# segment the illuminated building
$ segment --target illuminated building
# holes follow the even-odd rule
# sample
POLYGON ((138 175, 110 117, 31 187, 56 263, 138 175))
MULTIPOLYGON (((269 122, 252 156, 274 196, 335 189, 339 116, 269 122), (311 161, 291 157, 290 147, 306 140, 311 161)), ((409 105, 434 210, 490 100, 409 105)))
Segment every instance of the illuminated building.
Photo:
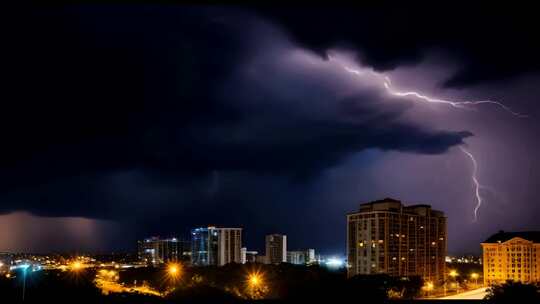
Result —
POLYGON ((217 265, 217 245, 218 233, 215 227, 209 227, 207 228, 196 228, 192 230, 192 248, 191 261, 192 265, 198 266, 217 265))
POLYGON ((287 240, 286 235, 276 234, 266 235, 265 250, 266 248, 266 264, 279 264, 283 262, 287 262, 287 240))
POLYGON ((255 261, 256 263, 265 264, 267 263, 267 259, 265 255, 256 255, 255 257, 255 261))
POLYGON ((192 250, 191 257, 192 265, 199 266, 205 266, 214 265, 221 266, 230 263, 241 263, 241 254, 242 232, 242 228, 218 228, 212 226, 205 228, 197 228, 192 230, 192 250))
POLYGON ((313 264, 317 262, 315 253, 315 249, 307 249, 306 254, 306 264, 313 264))
POLYGON ((153 264, 159 264, 166 263, 170 261, 177 261, 182 259, 184 253, 188 250, 189 243, 175 238, 161 239, 158 237, 153 237, 138 241, 138 258, 142 261, 153 264))
POLYGON ((242 247, 244 248, 241 248, 241 262, 242 264, 249 263, 255 263, 258 253, 257 251, 248 251, 246 247, 242 247))
POLYGON ((229 263, 240 263, 241 261, 242 232, 242 228, 218 228, 218 257, 217 261, 218 267, 229 263))
POLYGON ((305 252, 303 251, 288 251, 287 254, 287 262, 293 264, 297 265, 301 265, 305 264, 305 252))
POLYGON ((359 212, 347 214, 347 250, 348 272, 349 277, 359 274, 376 274, 383 273, 393 276, 405 277, 412 276, 420 276, 425 280, 430 282, 439 283, 444 280, 445 266, 445 258, 447 250, 447 222, 443 212, 434 210, 428 205, 420 205, 404 206, 397 200, 388 198, 360 205, 359 212))
POLYGON ((287 262, 292 264, 301 265, 312 264, 316 262, 315 257, 315 250, 313 249, 306 249, 308 250, 291 251, 287 251, 287 262))
POLYGON ((508 280, 519 281, 526 283, 536 282, 540 282, 540 231, 518 232, 507 232, 501 231, 488 238, 485 242, 481 243, 483 254, 484 285, 503 283, 508 280))

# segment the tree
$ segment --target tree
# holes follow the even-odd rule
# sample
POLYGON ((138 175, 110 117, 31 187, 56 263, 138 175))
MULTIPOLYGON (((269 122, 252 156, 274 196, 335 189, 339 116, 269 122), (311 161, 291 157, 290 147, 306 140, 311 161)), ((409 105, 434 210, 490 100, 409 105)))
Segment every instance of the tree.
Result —
POLYGON ((510 280, 505 283, 500 285, 496 285, 491 287, 487 290, 488 293, 484 299, 496 302, 509 302, 520 303, 531 302, 540 303, 540 289, 538 285, 530 284, 523 284, 525 283, 510 281, 510 280))

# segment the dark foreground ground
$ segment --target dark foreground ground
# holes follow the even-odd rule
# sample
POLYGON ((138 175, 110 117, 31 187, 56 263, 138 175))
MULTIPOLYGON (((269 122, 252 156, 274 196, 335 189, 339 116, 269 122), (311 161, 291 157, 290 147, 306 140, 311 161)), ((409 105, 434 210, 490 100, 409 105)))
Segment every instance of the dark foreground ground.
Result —
MULTIPOLYGON (((105 269, 85 269, 74 271, 51 270, 28 273, 24 282, 22 273, 13 273, 8 279, 4 274, 0 279, 0 303, 14 303, 22 301, 24 291, 25 302, 50 303, 66 302, 75 303, 245 303, 249 302, 272 303, 323 303, 382 303, 395 302, 448 303, 448 300, 417 300, 426 292, 421 288, 426 285, 420 278, 398 279, 383 275, 369 276, 359 276, 347 279, 344 270, 330 270, 316 266, 309 267, 289 265, 272 266, 253 264, 251 265, 230 265, 218 268, 193 268, 183 267, 173 275, 164 268, 146 268, 117 271, 110 285, 120 287, 123 292, 110 292, 107 296, 95 281, 105 269), (157 295, 142 294, 133 290, 130 286, 145 286, 157 295)), ((539 290, 537 285, 510 284, 492 289, 489 301, 523 303, 540 303, 539 290)))

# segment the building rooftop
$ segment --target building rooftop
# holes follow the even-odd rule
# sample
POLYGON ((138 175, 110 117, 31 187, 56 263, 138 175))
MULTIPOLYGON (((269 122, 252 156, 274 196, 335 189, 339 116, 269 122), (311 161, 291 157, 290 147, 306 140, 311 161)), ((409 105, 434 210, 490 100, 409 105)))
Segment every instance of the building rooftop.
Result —
POLYGON ((499 232, 489 237, 484 243, 496 243, 499 241, 504 242, 509 240, 515 237, 519 237, 529 241, 532 241, 534 243, 540 243, 540 231, 531 231, 515 232, 511 232, 499 231, 499 232))
POLYGON ((359 205, 361 206, 365 205, 369 205, 381 203, 385 203, 389 202, 396 203, 401 203, 401 201, 391 198, 383 198, 383 199, 372 201, 367 203, 363 203, 359 205))
POLYGON ((444 213, 438 210, 432 209, 430 205, 424 204, 418 204, 406 206, 400 201, 392 198, 386 198, 382 199, 360 204, 359 211, 348 213, 349 214, 353 214, 365 212, 376 212, 381 211, 401 213, 407 214, 424 215, 428 215, 440 217, 444 217, 444 213))

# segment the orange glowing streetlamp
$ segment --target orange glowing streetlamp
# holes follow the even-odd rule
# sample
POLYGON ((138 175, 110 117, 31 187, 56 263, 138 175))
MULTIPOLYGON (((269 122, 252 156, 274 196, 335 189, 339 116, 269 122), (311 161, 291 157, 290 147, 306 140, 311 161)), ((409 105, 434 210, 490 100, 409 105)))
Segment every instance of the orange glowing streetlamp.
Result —
POLYGON ((180 277, 182 269, 181 270, 181 265, 177 263, 171 263, 167 265, 166 272, 168 277, 173 280, 177 280, 180 277))
POLYGON ((449 275, 451 277, 454 279, 455 289, 456 287, 456 293, 460 292, 459 291, 459 285, 456 278, 460 275, 459 274, 456 270, 450 270, 449 275))
POLYGON ((426 290, 426 295, 429 296, 431 291, 434 289, 434 284, 431 282, 426 282, 426 283, 422 288, 425 292, 426 290))
POLYGON ((74 271, 79 271, 83 268, 83 264, 81 262, 77 261, 76 261, 71 264, 71 269, 74 271))
POLYGON ((472 273, 471 276, 472 279, 475 280, 475 287, 479 286, 478 285, 478 281, 479 275, 478 273, 472 273))
POLYGON ((248 272, 245 283, 246 289, 246 296, 251 299, 256 300, 264 299, 265 295, 267 294, 269 290, 264 278, 264 273, 257 271, 253 271, 249 273, 248 272))
POLYGON ((248 278, 248 282, 251 287, 256 287, 260 285, 261 283, 261 275, 258 273, 251 273, 248 278))

